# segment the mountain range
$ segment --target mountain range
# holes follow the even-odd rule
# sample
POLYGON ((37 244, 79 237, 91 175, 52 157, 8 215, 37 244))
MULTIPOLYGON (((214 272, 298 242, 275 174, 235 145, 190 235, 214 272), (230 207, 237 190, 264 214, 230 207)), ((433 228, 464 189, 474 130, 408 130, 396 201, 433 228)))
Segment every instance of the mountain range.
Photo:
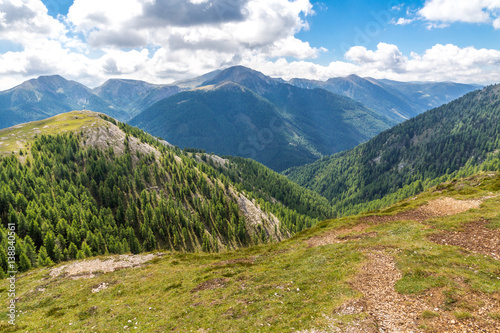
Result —
POLYGON ((243 67, 233 67, 221 72, 212 79, 203 83, 200 88, 180 93, 155 104, 128 122, 180 146, 202 148, 220 155, 234 155, 252 158, 278 171, 284 170, 288 167, 311 162, 323 156, 351 148, 394 124, 388 119, 350 99, 321 89, 310 90, 300 88, 284 83, 243 67))
MULTIPOLYGON (((7 313, 0 315, 1 331, 127 331, 162 332, 166 331, 359 332, 428 332, 497 331, 500 320, 500 212, 500 86, 490 86, 422 114, 381 133, 360 146, 287 172, 289 179, 252 160, 236 157, 223 158, 194 149, 180 150, 139 129, 92 111, 76 111, 0 130, 0 279, 8 269, 9 225, 16 225, 15 249, 17 326, 9 325, 7 313), (304 183, 310 190, 293 183, 290 179, 304 183), (351 216, 354 211, 372 211, 351 216), (348 215, 328 220, 333 215, 348 215)), ((221 87, 245 89, 235 83, 224 82, 221 87)), ((6 304, 13 298, 3 291, 0 302, 6 304)))
POLYGON ((448 82, 402 82, 387 80, 386 79, 378 80, 371 78, 362 78, 356 75, 350 75, 346 77, 332 78, 326 81, 321 81, 301 79, 292 79, 288 83, 301 87, 310 89, 319 88, 327 90, 353 99, 362 103, 369 108, 376 111, 394 121, 401 122, 417 115, 425 111, 449 102, 473 90, 481 88, 481 86, 448 82))
POLYGON ((451 83, 407 83, 350 76, 345 78, 333 78, 325 82, 297 79, 286 81, 266 76, 261 73, 242 66, 238 66, 208 73, 199 77, 166 85, 160 85, 134 80, 112 79, 97 88, 91 89, 74 81, 69 81, 59 76, 42 76, 0 93, 0 129, 28 121, 38 120, 68 111, 86 109, 102 113, 140 127, 180 147, 193 147, 224 155, 235 155, 252 158, 278 171, 312 162, 322 157, 354 147, 386 129, 431 107, 448 101, 478 87, 451 83))
MULTIPOLYGON (((309 227, 332 214, 328 201, 314 192, 300 187, 283 176, 271 171, 260 164, 249 164, 245 161, 236 159, 227 160, 214 155, 184 152, 165 143, 138 129, 117 121, 105 115, 88 111, 73 111, 42 120, 19 125, 0 131, 0 173, 4 176, 0 189, 0 215, 3 221, 17 221, 17 236, 29 243, 33 248, 26 252, 27 260, 20 269, 24 271, 28 267, 96 254, 131 252, 135 253, 161 248, 184 251, 216 251, 278 241, 309 227), (274 184, 288 194, 278 202, 272 197, 274 184), (40 262, 35 254, 46 250, 48 255, 40 262), (260 183, 248 176, 251 172, 261 174, 260 183), (234 173, 243 168, 249 174, 234 178, 234 173), (215 170, 223 166, 224 174, 215 170), (49 209, 50 215, 40 212, 49 209)), ((0 249, 0 275, 6 271, 0 249)))

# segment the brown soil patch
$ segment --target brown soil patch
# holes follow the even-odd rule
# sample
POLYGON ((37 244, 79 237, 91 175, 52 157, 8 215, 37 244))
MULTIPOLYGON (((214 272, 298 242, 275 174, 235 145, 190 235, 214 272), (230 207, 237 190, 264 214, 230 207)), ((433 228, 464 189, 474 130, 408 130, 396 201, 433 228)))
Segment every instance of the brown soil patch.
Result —
POLYGON ((453 215, 461 213, 474 208, 479 208, 479 207, 483 200, 459 200, 452 198, 447 197, 443 197, 431 201, 426 205, 419 208, 435 216, 442 216, 453 215))
POLYGON ((352 235, 352 233, 359 233, 363 231, 369 227, 369 224, 362 223, 350 228, 342 228, 330 231, 320 235, 314 236, 305 241, 309 247, 314 247, 326 245, 330 244, 341 243, 349 241, 372 237, 376 237, 378 233, 374 232, 357 234, 352 235))
POLYGON ((361 270, 360 274, 356 277, 353 283, 353 287, 358 290, 364 295, 368 312, 373 318, 381 332, 422 332, 418 328, 418 317, 421 312, 425 310, 431 310, 428 305, 416 298, 413 298, 397 293, 394 288, 395 283, 401 278, 401 273, 397 270, 393 259, 380 251, 366 254, 370 260, 361 270))
POLYGON ((357 321, 346 324, 337 319, 332 319, 331 327, 328 332, 437 332, 500 332, 497 321, 489 316, 500 311, 500 295, 496 294, 491 295, 469 292, 459 299, 456 299, 453 307, 446 306, 446 297, 441 290, 430 290, 421 295, 405 295, 397 293, 394 288, 395 284, 401 277, 401 273, 397 270, 393 258, 381 251, 374 251, 366 254, 369 259, 351 285, 365 296, 361 299, 355 299, 347 302, 334 312, 335 315, 345 316, 366 313, 369 317, 361 318, 357 321), (457 318, 455 314, 459 312, 465 312, 470 313, 470 318, 457 318), (428 329, 422 329, 423 324, 428 329))
POLYGON ((230 279, 222 278, 215 278, 203 282, 201 283, 193 289, 192 288, 191 293, 193 293, 205 290, 211 290, 215 289, 224 288, 229 280, 230 279))
POLYGON ((427 204, 416 209, 399 213, 394 215, 380 216, 376 215, 364 217, 365 218, 359 219, 364 222, 377 223, 407 220, 412 220, 420 222, 436 217, 439 217, 453 215, 461 213, 473 208, 479 208, 480 205, 485 198, 482 200, 459 200, 447 197, 443 197, 431 201, 427 204))
POLYGON ((70 264, 60 266, 50 270, 50 276, 53 277, 64 276, 75 280, 84 278, 85 279, 96 277, 98 273, 108 273, 120 269, 136 267, 141 265, 155 258, 156 254, 148 254, 146 255, 122 255, 112 258, 104 260, 98 259, 77 261, 70 264))
POLYGON ((488 223, 486 220, 475 221, 477 222, 468 223, 465 227, 463 232, 442 232, 429 236, 429 240, 438 244, 459 246, 469 251, 490 256, 497 260, 500 260, 500 230, 494 230, 488 229, 484 226, 488 223))

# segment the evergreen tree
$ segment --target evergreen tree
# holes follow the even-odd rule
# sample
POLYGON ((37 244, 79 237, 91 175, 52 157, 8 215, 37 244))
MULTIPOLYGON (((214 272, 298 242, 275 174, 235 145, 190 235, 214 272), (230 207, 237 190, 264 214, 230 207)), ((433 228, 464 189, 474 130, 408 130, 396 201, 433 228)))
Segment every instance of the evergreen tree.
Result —
POLYGON ((41 246, 39 250, 37 262, 38 266, 47 266, 53 264, 52 260, 50 259, 46 250, 44 246, 41 246))

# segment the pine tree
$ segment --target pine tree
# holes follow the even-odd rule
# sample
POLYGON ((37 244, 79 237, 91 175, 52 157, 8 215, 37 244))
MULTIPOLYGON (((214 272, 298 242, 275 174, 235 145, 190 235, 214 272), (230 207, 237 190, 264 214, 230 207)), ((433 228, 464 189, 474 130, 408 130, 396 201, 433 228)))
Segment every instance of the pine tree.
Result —
POLYGON ((32 267, 30 259, 27 257, 25 253, 21 253, 21 254, 19 257, 19 270, 22 272, 24 272, 28 270, 32 267))
POLYGON ((77 260, 86 258, 86 257, 83 251, 82 250, 78 250, 76 256, 76 258, 77 260))
POLYGON ((32 267, 36 267, 37 265, 37 258, 38 258, 33 240, 31 238, 28 234, 24 239, 24 241, 25 253, 28 258, 30 261, 32 267))
POLYGON ((50 259, 46 250, 44 246, 41 246, 39 250, 37 262, 38 266, 47 266, 53 264, 52 260, 50 259))
POLYGON ((208 235, 205 233, 203 236, 202 251, 207 252, 211 251, 210 250, 210 241, 208 235))
POLYGON ((68 254, 70 259, 76 259, 76 257, 78 250, 77 246, 72 242, 71 242, 68 248, 68 254))
POLYGON ((83 241, 81 247, 82 250, 85 256, 86 257, 90 257, 92 256, 92 252, 89 246, 86 242, 87 241, 83 241))
POLYGON ((63 250, 62 252, 61 248, 57 242, 54 248, 54 262, 59 263, 62 259, 63 261, 63 250))
POLYGON ((55 237, 52 231, 48 231, 45 236, 43 242, 44 247, 45 247, 48 254, 51 259, 55 259, 54 254, 55 241, 55 237))

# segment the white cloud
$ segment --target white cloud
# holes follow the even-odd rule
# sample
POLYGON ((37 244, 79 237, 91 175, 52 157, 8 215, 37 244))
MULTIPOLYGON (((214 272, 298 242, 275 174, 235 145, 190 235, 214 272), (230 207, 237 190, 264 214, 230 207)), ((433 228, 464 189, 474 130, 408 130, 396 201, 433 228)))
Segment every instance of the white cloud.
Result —
POLYGON ((63 24, 48 15, 47 14, 47 9, 40 0, 4 0, 0 2, 0 39, 12 40, 22 44, 27 44, 38 38, 62 38, 65 34, 66 30, 63 24))
POLYGON ((500 18, 498 18, 494 20, 493 23, 493 27, 496 29, 500 29, 500 18))
MULTIPOLYGON (((405 81, 412 80, 449 80, 465 82, 488 83, 497 81, 500 76, 500 51, 438 44, 421 53, 403 54, 395 44, 379 43, 374 51, 360 45, 349 48, 343 61, 335 61, 323 66, 311 61, 327 49, 315 47, 296 37, 297 32, 309 28, 305 18, 314 13, 311 3, 307 0, 129 0, 76 0, 66 17, 56 20, 47 14, 47 9, 40 0, 0 0, 0 39, 10 40, 22 45, 22 50, 0 53, 0 90, 6 89, 29 78, 47 74, 58 74, 93 87, 112 77, 138 79, 156 83, 166 83, 206 73, 213 70, 240 64, 259 70, 268 75, 286 78, 301 77, 313 79, 324 79, 352 74, 405 81), (166 9, 172 9, 171 4, 181 4, 174 14, 163 15, 166 9), (206 14, 202 22, 192 23, 193 17, 206 14), (149 14, 156 9, 156 15, 149 14)), ((486 20, 496 28, 500 28, 500 18, 493 19, 496 1, 482 0, 482 7, 489 16, 486 20)), ((442 14, 427 22, 433 25, 451 24, 442 14)), ((401 18, 393 24, 408 24, 413 18, 401 18)), ((445 4, 445 0, 433 0, 426 3, 426 7, 434 3, 445 4)))
POLYGON ((410 24, 415 21, 415 19, 399 18, 398 20, 393 19, 389 22, 392 24, 397 25, 406 25, 410 24))
MULTIPOLYGON (((500 1, 496 0, 427 0, 423 8, 417 13, 424 19, 433 22, 451 23, 455 22, 476 23, 493 23, 498 14, 498 10, 500 9, 500 1)), ((439 25, 434 26, 439 28, 439 25)))
POLYGON ((402 81, 449 81, 481 84, 499 82, 500 72, 500 51, 489 49, 477 49, 473 47, 461 48, 451 44, 443 45, 437 44, 420 55, 416 53, 412 53, 408 56, 403 55, 395 45, 379 43, 377 50, 369 50, 359 46, 351 48, 346 54, 346 59, 352 62, 336 61, 324 66, 305 61, 288 61, 282 58, 272 62, 264 59, 245 60, 244 65, 260 70, 269 75, 286 79, 297 77, 324 80, 329 78, 354 74, 365 77, 371 77, 380 79, 385 78, 402 81))
POLYGON ((376 51, 367 50, 365 47, 359 46, 352 47, 345 55, 346 59, 356 63, 364 67, 372 67, 384 70, 398 72, 404 69, 407 64, 408 60, 399 50, 398 46, 384 43, 378 43, 376 51))

